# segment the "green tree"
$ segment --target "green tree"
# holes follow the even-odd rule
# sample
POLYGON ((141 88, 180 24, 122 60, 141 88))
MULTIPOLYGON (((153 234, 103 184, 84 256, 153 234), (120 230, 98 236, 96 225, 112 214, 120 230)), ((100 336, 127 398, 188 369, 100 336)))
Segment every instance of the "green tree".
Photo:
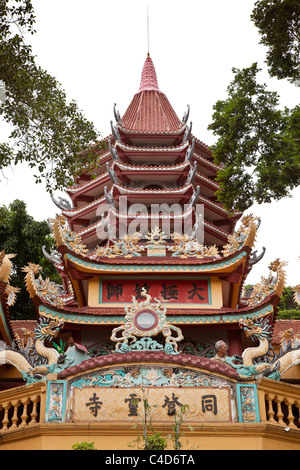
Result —
POLYGON ((286 286, 288 287, 285 287, 281 296, 278 306, 279 311, 294 310, 299 310, 299 314, 300 312, 300 306, 295 302, 294 297, 294 292, 290 286, 286 286))
POLYGON ((217 142, 212 148, 215 162, 222 167, 217 176, 221 188, 217 193, 218 197, 228 210, 236 209, 244 211, 254 203, 269 202, 289 195, 291 190, 300 183, 300 106, 290 109, 279 110, 279 97, 277 92, 268 91, 266 84, 257 84, 257 75, 260 70, 255 62, 250 67, 240 70, 233 67, 234 78, 227 88, 228 95, 227 99, 218 101, 214 106, 213 120, 209 127, 218 138, 217 142))
POLYGON ((280 319, 292 319, 299 320, 300 318, 300 307, 296 301, 295 302, 294 296, 295 294, 292 287, 288 286, 286 287, 285 287, 280 299, 280 301, 278 305, 278 309, 277 318, 280 319))
POLYGON ((8 142, 0 143, 0 171, 14 163, 27 162, 30 167, 38 169, 35 176, 37 182, 45 181, 48 190, 63 188, 73 182, 73 178, 84 165, 96 165, 97 155, 95 151, 98 147, 91 147, 100 137, 93 124, 84 117, 75 101, 68 102, 64 91, 58 81, 44 70, 37 64, 30 45, 25 42, 24 35, 34 34, 35 16, 31 0, 0 0, 0 82, 2 86, 2 93, 3 103, 0 102, 0 116, 11 125, 12 131, 8 142), (82 149, 88 148, 92 150, 81 153, 82 149))
POLYGON ((266 61, 270 75, 281 79, 286 78, 300 87, 300 4, 299 0, 258 0, 255 4, 251 17, 261 36, 260 43, 264 45, 268 48, 266 61))
POLYGON ((13 267, 11 278, 11 284, 22 289, 17 295, 17 299, 15 305, 10 307, 11 319, 28 319, 36 317, 35 308, 28 295, 24 282, 24 273, 21 269, 30 262, 40 264, 43 270, 42 274, 44 278, 48 277, 53 281, 57 283, 61 283, 61 279, 54 267, 43 255, 42 250, 44 244, 48 253, 54 246, 54 241, 51 235, 47 222, 43 221, 42 222, 36 221, 27 213, 26 204, 22 201, 16 200, 8 206, 0 206, 0 250, 4 250, 7 253, 13 253, 17 256, 12 259, 13 267))

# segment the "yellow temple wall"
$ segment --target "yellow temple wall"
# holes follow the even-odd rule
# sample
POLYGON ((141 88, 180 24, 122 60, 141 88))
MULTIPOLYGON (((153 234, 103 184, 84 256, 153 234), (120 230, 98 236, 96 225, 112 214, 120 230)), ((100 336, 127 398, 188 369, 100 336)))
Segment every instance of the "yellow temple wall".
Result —
POLYGON ((91 307, 98 307, 99 305, 99 277, 97 276, 92 277, 94 278, 89 279, 88 288, 88 306, 91 307))
MULTIPOLYGON (((116 421, 78 422, 45 422, 46 410, 46 392, 47 384, 43 382, 0 392, 1 423, 0 436, 0 450, 71 450, 74 444, 83 442, 94 443, 95 448, 99 450, 126 450, 133 453, 135 449, 130 446, 133 442, 143 431, 141 426, 136 427, 133 423, 116 421), (20 404, 24 405, 22 414, 18 415, 17 409, 20 404)), ((300 450, 300 436, 299 419, 293 414, 295 406, 299 411, 299 387, 292 385, 267 379, 262 379, 256 383, 258 394, 259 422, 198 422, 192 423, 184 422, 181 428, 181 440, 184 450, 300 450)), ((173 433, 173 423, 155 423, 155 432, 160 432, 165 436, 173 433)), ((173 450, 172 440, 168 440, 168 449, 173 450)))
POLYGON ((300 365, 298 364, 295 365, 287 370, 286 372, 282 374, 282 379, 286 380, 289 379, 296 380, 300 380, 300 365))
MULTIPOLYGON (((72 450, 73 444, 85 442, 94 443, 96 450, 126 450, 133 454, 135 449, 130 446, 137 437, 137 431, 125 425, 68 423, 56 425, 47 423, 43 423, 21 431, 12 431, 1 436, 0 450, 72 450)), ((225 425, 221 423, 207 423, 201 428, 191 431, 185 424, 181 429, 183 434, 180 440, 183 444, 183 450, 300 450, 299 430, 286 431, 281 427, 264 423, 251 424, 239 423, 229 423, 225 425)), ((156 426, 155 431, 162 432, 164 436, 172 432, 172 427, 156 426)), ((171 440, 168 440, 168 450, 174 450, 171 440)))
POLYGON ((22 381, 22 377, 23 377, 20 371, 19 371, 14 367, 7 364, 0 366, 1 375, 1 379, 21 379, 22 381))

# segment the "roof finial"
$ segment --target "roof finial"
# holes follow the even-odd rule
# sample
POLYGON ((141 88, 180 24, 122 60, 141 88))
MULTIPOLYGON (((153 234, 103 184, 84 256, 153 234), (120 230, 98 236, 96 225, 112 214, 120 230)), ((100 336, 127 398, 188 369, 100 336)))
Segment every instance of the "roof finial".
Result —
POLYGON ((150 57, 149 44, 149 15, 148 4, 147 7, 147 55, 148 59, 150 57))

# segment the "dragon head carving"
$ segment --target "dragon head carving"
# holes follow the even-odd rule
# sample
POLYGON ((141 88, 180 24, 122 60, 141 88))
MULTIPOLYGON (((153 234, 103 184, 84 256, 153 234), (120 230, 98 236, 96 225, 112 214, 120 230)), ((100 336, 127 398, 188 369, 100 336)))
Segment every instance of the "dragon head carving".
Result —
POLYGON ((244 331, 246 336, 254 341, 257 339, 267 339, 270 335, 271 324, 270 326, 268 318, 264 319, 263 317, 258 317, 260 318, 250 319, 246 319, 240 320, 239 325, 244 331))
POLYGON ((52 320, 48 318, 40 317, 37 323, 37 326, 34 331, 36 339, 45 340, 51 341, 58 336, 58 335, 64 324, 63 322, 60 322, 56 320, 52 320))

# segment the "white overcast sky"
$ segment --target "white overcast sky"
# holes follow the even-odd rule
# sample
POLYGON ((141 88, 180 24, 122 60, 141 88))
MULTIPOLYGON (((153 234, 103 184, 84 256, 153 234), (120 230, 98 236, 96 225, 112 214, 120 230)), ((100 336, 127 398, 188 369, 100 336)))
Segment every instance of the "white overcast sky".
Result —
MULTIPOLYGON (((213 112, 212 108, 217 99, 226 99, 226 89, 233 76, 231 67, 244 68, 257 61, 262 70, 258 81, 267 83, 269 91, 279 91, 282 106, 293 107, 300 102, 300 89, 287 82, 269 78, 264 62, 266 49, 259 44, 259 34, 250 19, 255 0, 110 0, 33 0, 36 14, 36 34, 28 37, 39 64, 58 80, 66 91, 69 99, 75 99, 87 118, 92 121, 105 138, 110 132, 110 121, 113 117, 113 105, 115 101, 122 116, 139 87, 141 72, 147 53, 147 4, 149 9, 150 39, 150 54, 156 69, 159 87, 167 96, 181 119, 188 103, 191 107, 190 119, 193 123, 193 134, 208 145, 214 144, 215 138, 207 129, 213 112)), ((262 218, 256 244, 259 253, 264 245, 267 250, 263 260, 255 265, 248 278, 249 283, 259 283, 261 276, 267 276, 269 263, 277 258, 287 261, 287 283, 292 286, 300 283, 299 207, 300 203, 300 187, 288 198, 271 204, 257 205, 247 210, 262 218)), ((8 204, 18 197, 26 202, 29 213, 39 221, 55 215, 58 210, 51 201, 42 184, 34 184, 33 172, 23 165, 5 172, 6 178, 0 178, 0 204, 8 204)), ((2 140, 7 133, 7 126, 0 120, 0 136, 2 140)))

